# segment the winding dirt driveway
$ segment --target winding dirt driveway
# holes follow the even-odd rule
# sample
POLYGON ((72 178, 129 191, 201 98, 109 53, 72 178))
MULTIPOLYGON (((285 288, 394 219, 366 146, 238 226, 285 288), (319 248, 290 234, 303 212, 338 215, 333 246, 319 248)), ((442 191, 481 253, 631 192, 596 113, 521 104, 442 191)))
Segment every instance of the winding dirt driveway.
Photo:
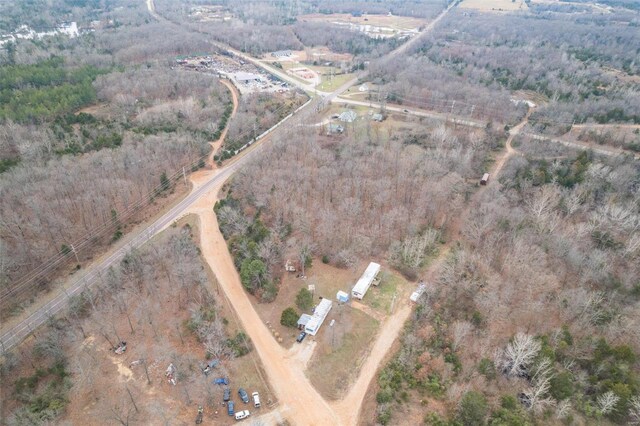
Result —
MULTIPOLYGON (((287 359, 288 353, 276 341, 253 307, 243 287, 224 239, 219 230, 217 220, 212 208, 217 198, 218 192, 222 186, 222 182, 201 198, 188 210, 198 216, 200 221, 200 242, 202 253, 238 316, 241 324, 249 336, 262 363, 270 385, 278 399, 278 412, 294 424, 323 426, 328 425, 344 424, 336 415, 332 409, 313 387, 301 369, 291 367, 287 359)), ((216 289, 210 284, 212 293, 216 289)))

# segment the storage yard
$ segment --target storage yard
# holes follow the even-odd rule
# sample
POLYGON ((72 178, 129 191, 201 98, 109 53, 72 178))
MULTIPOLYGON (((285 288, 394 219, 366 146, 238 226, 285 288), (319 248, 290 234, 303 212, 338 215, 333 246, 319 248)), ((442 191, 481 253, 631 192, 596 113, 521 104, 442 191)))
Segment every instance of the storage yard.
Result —
POLYGON ((231 80, 242 94, 258 93, 262 92, 273 93, 283 93, 290 90, 289 84, 279 80, 270 74, 252 64, 228 54, 224 55, 207 55, 204 54, 185 57, 180 57, 176 59, 177 65, 183 69, 213 74, 231 80))

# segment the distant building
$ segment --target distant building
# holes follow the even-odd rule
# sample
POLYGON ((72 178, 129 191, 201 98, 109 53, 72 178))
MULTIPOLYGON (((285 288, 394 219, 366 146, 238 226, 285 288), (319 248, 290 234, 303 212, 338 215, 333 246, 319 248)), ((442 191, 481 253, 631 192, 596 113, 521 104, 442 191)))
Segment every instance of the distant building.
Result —
POLYGON ((287 57, 291 57, 292 55, 292 51, 290 50, 283 50, 279 51, 276 51, 271 53, 271 56, 278 58, 287 57))
POLYGON ((239 83, 246 84, 256 82, 263 82, 264 80, 263 76, 257 74, 245 72, 240 71, 240 72, 235 73, 234 76, 235 80, 239 82, 239 83))
POLYGON ((352 290, 352 296, 355 298, 362 299, 370 287, 374 282, 381 268, 379 264, 372 262, 368 265, 365 271, 352 290))
POLYGON ((355 112, 351 110, 347 110, 342 113, 338 117, 340 121, 350 123, 356 120, 357 116, 356 112, 355 112))
POLYGON ((336 124, 328 124, 327 129, 327 135, 331 135, 342 134, 344 131, 344 127, 340 125, 336 124))
POLYGON ((313 316, 309 319, 305 326, 305 332, 311 335, 315 335, 319 330, 325 319, 332 307, 332 301, 326 298, 323 298, 314 310, 313 316))

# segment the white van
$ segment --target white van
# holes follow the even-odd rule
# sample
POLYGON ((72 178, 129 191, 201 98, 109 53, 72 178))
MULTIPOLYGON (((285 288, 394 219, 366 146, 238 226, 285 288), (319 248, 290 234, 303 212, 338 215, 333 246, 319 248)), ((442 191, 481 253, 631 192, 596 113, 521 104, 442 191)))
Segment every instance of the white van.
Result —
POLYGON ((253 391, 252 396, 254 402, 254 406, 257 408, 261 406, 260 401, 259 394, 258 392, 254 392, 253 391))
POLYGON ((242 420, 248 417, 249 417, 250 413, 248 410, 244 410, 235 413, 235 419, 238 420, 242 420))

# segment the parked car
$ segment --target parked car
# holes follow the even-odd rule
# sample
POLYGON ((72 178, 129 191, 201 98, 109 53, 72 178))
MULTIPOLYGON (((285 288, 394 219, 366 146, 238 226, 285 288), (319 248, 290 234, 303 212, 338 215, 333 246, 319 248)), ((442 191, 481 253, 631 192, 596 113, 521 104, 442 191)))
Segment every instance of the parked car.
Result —
POLYGON ((254 406, 257 408, 259 408, 261 405, 259 395, 259 394, 257 391, 252 393, 252 397, 254 402, 254 406))
POLYGON ((302 331, 298 336, 296 339, 297 342, 300 343, 304 340, 307 334, 305 331, 302 331))
POLYGON ((231 416, 233 416, 235 413, 234 406, 234 402, 232 401, 228 401, 227 406, 228 415, 231 416))
POLYGON ((244 403, 248 403, 249 402, 249 398, 247 393, 243 388, 239 388, 238 393, 241 399, 244 403))
POLYGON ((230 388, 225 388, 223 394, 223 401, 226 402, 230 400, 230 388))
POLYGON ((220 361, 217 359, 212 360, 208 361, 202 369, 204 374, 207 375, 215 368, 219 365, 220 361))
POLYGON ((246 418, 249 417, 250 413, 248 410, 243 410, 236 413, 235 414, 235 419, 237 420, 241 420, 246 418))
POLYGON ((214 380, 213 383, 219 385, 228 385, 229 383, 227 379, 228 378, 218 378, 214 380))

